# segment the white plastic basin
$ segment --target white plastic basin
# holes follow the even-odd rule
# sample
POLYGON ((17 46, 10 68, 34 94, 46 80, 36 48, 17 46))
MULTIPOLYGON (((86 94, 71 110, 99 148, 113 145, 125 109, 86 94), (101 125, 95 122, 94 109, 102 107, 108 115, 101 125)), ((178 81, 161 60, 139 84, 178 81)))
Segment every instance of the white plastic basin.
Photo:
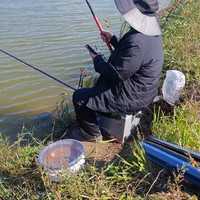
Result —
POLYGON ((76 140, 72 139, 65 139, 53 143, 47 146, 43 149, 41 151, 39 154, 38 159, 39 162, 42 167, 52 180, 57 182, 57 181, 61 180, 62 177, 68 175, 75 173, 80 170, 85 162, 84 151, 84 147, 82 143, 76 140))

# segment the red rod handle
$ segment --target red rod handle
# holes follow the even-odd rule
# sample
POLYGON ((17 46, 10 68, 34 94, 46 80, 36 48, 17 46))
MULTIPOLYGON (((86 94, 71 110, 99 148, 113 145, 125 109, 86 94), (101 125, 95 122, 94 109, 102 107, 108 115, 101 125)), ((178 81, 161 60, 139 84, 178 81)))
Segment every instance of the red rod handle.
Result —
MULTIPOLYGON (((95 15, 88 1, 89 0, 86 0, 86 2, 90 10, 97 25, 100 31, 101 34, 103 30, 103 29, 97 17, 96 15, 95 17, 95 15)), ((106 39, 106 44, 110 52, 112 52, 112 48, 110 44, 107 40, 107 37, 106 39)))
MULTIPOLYGON (((100 33, 102 33, 102 29, 103 30, 101 25, 97 17, 94 15, 93 17, 100 31, 100 33)), ((107 39, 106 37, 106 44, 110 52, 112 52, 112 48, 110 44, 107 39)))
POLYGON ((103 29, 97 17, 94 15, 93 17, 100 31, 101 33, 103 29))

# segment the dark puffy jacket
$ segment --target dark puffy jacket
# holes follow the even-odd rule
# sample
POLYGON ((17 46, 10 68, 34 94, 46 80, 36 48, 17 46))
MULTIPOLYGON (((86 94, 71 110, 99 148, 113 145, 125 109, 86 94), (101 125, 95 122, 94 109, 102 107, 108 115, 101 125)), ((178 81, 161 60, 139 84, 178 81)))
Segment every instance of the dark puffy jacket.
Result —
POLYGON ((117 39, 114 35, 111 40, 111 43, 115 49, 111 54, 108 60, 106 62, 100 54, 94 58, 94 65, 95 69, 100 75, 99 79, 94 87, 90 98, 87 105, 90 108, 96 111, 105 112, 121 112, 129 114, 134 113, 143 108, 149 105, 157 94, 158 86, 163 63, 163 49, 161 36, 147 36, 132 29, 127 33, 125 34, 121 40, 117 41, 117 39))

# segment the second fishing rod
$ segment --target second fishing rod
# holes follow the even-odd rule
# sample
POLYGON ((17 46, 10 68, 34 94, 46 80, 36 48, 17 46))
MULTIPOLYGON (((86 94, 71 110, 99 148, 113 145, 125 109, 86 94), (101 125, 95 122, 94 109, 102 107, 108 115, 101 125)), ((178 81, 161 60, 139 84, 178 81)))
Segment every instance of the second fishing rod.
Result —
MULTIPOLYGON (((79 88, 76 88, 60 80, 44 71, 30 64, 15 56, 1 49, 0 48, 0 52, 4 53, 5 54, 26 65, 37 71, 38 71, 43 74, 60 83, 68 87, 73 90, 77 90, 79 88)), ((90 4, 89 4, 88 0, 86 0, 86 2, 90 10, 97 25, 100 31, 101 34, 103 30, 103 29, 96 15, 95 15, 93 10, 90 4)), ((112 52, 112 48, 109 42, 106 39, 106 44, 110 52, 112 52)))
POLYGON ((68 87, 73 90, 77 90, 78 89, 62 81, 51 75, 36 67, 24 61, 9 53, 1 49, 0 48, 0 52, 1 52, 9 56, 10 57, 11 57, 20 62, 28 66, 37 71, 38 71, 43 74, 62 84, 68 87))

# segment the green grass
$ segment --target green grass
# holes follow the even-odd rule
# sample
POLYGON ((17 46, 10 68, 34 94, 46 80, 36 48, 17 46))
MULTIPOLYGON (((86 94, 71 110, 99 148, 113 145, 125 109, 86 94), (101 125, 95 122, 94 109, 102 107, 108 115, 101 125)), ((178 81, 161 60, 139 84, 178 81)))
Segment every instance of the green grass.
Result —
MULTIPOLYGON (((182 186, 183 175, 185 169, 179 169, 179 173, 170 174, 152 163, 146 157, 143 148, 140 148, 135 141, 128 147, 130 154, 128 158, 119 157, 116 162, 110 163, 101 168, 96 167, 92 164, 85 164, 84 169, 77 174, 64 178, 60 183, 53 183, 40 167, 37 159, 40 151, 47 143, 51 143, 52 139, 51 135, 41 140, 34 137, 33 134, 29 133, 31 140, 27 145, 20 145, 27 139, 22 135, 12 146, 9 142, 9 140, 0 135, 0 199, 12 200, 31 199, 52 200, 75 199, 112 200, 116 199, 125 200, 137 200, 146 199, 155 200, 182 199, 197 200, 198 196, 191 192, 184 192, 188 190, 182 186)), ((171 69, 176 69, 182 71, 186 76, 186 87, 184 93, 185 99, 175 106, 171 108, 171 112, 167 113, 165 109, 161 105, 156 108, 152 124, 152 129, 153 135, 169 142, 171 142, 193 151, 200 152, 199 98, 198 94, 199 88, 199 40, 199 4, 198 0, 189 1, 177 0, 173 6, 160 16, 162 28, 165 57, 163 74, 161 83, 165 75, 166 70, 171 69), (166 21, 161 21, 164 17, 166 21)), ((74 121, 74 114, 64 100, 56 110, 55 115, 57 119, 52 129, 57 129, 64 126, 66 121, 70 123, 74 121)))
POLYGON ((162 30, 163 34, 163 40, 165 57, 164 64, 164 70, 173 69, 180 70, 185 74, 187 83, 195 81, 199 86, 200 82, 200 69, 199 65, 200 61, 200 50, 199 46, 200 36, 200 26, 199 28, 200 20, 200 12, 199 14, 200 5, 198 1, 194 0, 176 0, 167 18, 165 15, 165 21, 161 23, 162 30))
POLYGON ((197 118, 198 107, 194 105, 192 106, 195 106, 191 108, 189 102, 188 105, 183 105, 179 107, 174 107, 172 115, 167 115, 161 110, 158 111, 158 115, 154 115, 154 118, 152 126, 153 135, 169 142, 171 142, 185 148, 198 152, 200 152, 200 127, 199 118, 197 118))

